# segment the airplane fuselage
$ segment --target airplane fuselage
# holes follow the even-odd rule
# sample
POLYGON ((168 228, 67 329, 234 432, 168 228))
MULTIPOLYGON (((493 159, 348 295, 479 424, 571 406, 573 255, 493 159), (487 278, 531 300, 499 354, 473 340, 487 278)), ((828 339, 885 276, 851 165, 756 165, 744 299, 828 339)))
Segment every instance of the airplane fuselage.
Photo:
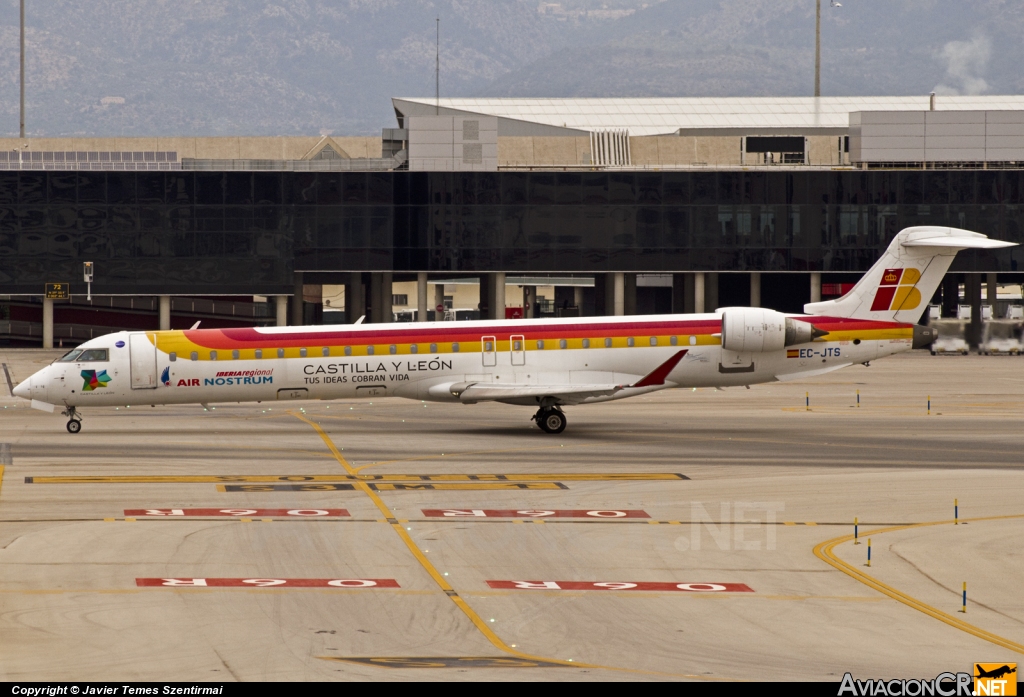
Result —
MULTIPOLYGON (((24 396, 43 403, 79 407, 394 397, 434 401, 461 401, 449 388, 453 384, 537 386, 598 384, 629 386, 679 353, 683 354, 661 385, 629 388, 568 403, 604 402, 668 387, 710 387, 747 385, 814 375, 852 364, 863 363, 912 348, 915 326, 904 323, 794 315, 828 334, 822 338, 776 351, 738 352, 723 349, 721 315, 709 314, 564 319, 226 329, 117 333, 90 340, 79 348, 107 350, 107 360, 60 360, 33 376, 24 396)), ((495 401, 538 405, 538 398, 511 397, 495 401)))

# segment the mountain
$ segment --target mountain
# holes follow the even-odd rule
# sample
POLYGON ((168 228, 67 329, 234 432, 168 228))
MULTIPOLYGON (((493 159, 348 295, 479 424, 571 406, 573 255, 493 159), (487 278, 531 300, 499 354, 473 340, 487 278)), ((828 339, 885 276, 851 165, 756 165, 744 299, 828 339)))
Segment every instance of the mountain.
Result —
MULTIPOLYGON (((373 134, 395 123, 389 97, 433 95, 436 17, 441 17, 441 92, 448 96, 692 96, 807 95, 813 84, 814 1, 806 0, 564 0, 555 3, 518 0, 191 0, 51 0, 27 2, 27 129, 32 136, 373 134)), ((823 6, 823 94, 1018 93, 1024 89, 1022 34, 1024 29, 1024 4, 1006 0, 848 0, 840 7, 823 6)), ((18 135, 18 0, 0 0, 0 135, 18 135)))

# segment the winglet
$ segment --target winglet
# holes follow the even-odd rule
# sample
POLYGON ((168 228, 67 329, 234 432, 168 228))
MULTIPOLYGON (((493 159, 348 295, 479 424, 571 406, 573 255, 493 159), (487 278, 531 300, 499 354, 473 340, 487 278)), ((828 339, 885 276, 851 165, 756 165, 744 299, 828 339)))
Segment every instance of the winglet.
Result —
POLYGON ((671 372, 687 353, 688 349, 679 351, 650 373, 634 384, 629 386, 634 388, 663 385, 667 376, 671 372))

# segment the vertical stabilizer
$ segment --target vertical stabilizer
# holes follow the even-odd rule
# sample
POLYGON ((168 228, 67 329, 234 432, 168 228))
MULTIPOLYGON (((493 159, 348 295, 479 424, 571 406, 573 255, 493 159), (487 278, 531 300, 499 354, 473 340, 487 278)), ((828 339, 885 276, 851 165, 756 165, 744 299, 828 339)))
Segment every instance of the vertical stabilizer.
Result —
POLYGON ((881 257, 847 294, 838 299, 806 304, 804 310, 806 314, 912 323, 916 323, 944 277, 957 252, 963 249, 993 249, 1014 246, 1016 244, 989 239, 985 235, 955 228, 928 226, 906 228, 898 233, 881 257))

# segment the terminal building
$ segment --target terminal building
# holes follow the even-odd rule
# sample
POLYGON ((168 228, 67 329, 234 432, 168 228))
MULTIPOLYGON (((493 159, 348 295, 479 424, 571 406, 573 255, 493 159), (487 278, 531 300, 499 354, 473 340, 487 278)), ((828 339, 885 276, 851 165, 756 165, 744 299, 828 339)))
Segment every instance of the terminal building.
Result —
MULTIPOLYGON (((393 99, 396 121, 378 137, 0 138, 0 344, 66 346, 114 330, 286 324, 368 321, 699 312, 735 304, 799 311, 804 303, 840 294, 868 268, 898 230, 918 224, 967 228, 1003 240, 1024 243, 1024 96, 908 97, 573 99, 393 99), (45 299, 46 284, 69 283, 70 299, 45 299), (92 284, 83 283, 83 262, 93 263, 92 284)), ((1024 282, 1020 248, 961 253, 933 302, 954 317, 960 304, 972 305, 977 324, 983 303, 998 308, 1002 288, 1024 282)))

